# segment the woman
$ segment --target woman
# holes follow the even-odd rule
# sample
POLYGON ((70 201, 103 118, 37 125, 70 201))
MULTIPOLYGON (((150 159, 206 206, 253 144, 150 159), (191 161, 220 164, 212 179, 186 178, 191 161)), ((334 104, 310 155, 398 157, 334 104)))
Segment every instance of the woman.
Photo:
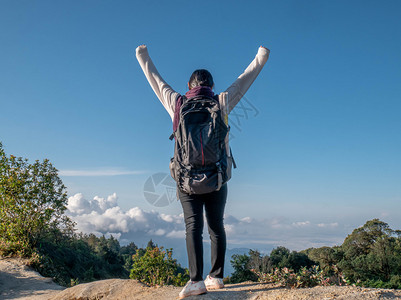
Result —
MULTIPOLYGON (((178 195, 183 208, 186 230, 186 242, 188 257, 190 280, 179 294, 180 299, 193 295, 203 294, 212 289, 219 289, 224 287, 223 280, 224 262, 226 247, 226 237, 223 222, 224 211, 227 195, 227 184, 225 184, 217 191, 205 194, 188 194, 178 188, 178 195), (203 282, 203 245, 202 241, 203 223, 203 209, 204 207, 211 241, 211 252, 212 268, 205 280, 203 282)), ((268 59, 270 51, 266 48, 261 46, 258 50, 257 55, 246 69, 226 91, 218 95, 220 109, 228 115, 246 92, 258 75, 268 59)), ((141 45, 136 50, 136 57, 151 87, 169 114, 173 122, 177 122, 175 115, 176 104, 181 95, 170 87, 163 79, 158 72, 149 56, 146 45, 141 45)), ((200 95, 211 97, 215 96, 213 90, 214 84, 212 75, 206 70, 201 69, 193 72, 188 83, 189 90, 185 95, 188 99, 200 95)))

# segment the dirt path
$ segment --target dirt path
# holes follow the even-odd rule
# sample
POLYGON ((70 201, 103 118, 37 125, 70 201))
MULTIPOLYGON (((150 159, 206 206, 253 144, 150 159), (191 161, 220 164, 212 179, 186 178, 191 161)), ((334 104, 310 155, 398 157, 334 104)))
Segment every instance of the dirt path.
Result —
MULTIPOLYGON (((50 278, 45 278, 36 272, 25 266, 23 261, 12 259, 0 259, 0 300, 15 299, 52 300, 96 300, 100 299, 115 300, 127 300, 144 299, 159 300, 178 299, 178 294, 181 288, 172 286, 156 287, 149 287, 134 280, 112 279, 92 282, 65 289, 52 282, 50 278)), ((320 299, 329 300, 333 299, 350 300, 385 299, 401 299, 401 290, 372 289, 355 287, 340 287, 336 286, 299 289, 285 289, 269 284, 261 284, 248 282, 232 285, 227 285, 223 290, 211 291, 206 294, 187 298, 189 300, 241 300, 245 299, 254 300, 301 300, 320 299)))
POLYGON ((9 299, 46 299, 64 289, 64 288, 56 284, 49 278, 42 277, 41 275, 25 265, 24 260, 0 258, 0 299, 4 300, 9 299))
MULTIPOLYGON (((385 299, 401 299, 401 291, 376 289, 370 289, 354 287, 340 287, 336 286, 299 289, 287 289, 276 287, 271 284, 260 284, 252 282, 247 282, 233 285, 228 285, 223 289, 216 291, 211 291, 204 295, 189 297, 185 299, 192 300, 241 300, 245 299, 252 300, 302 300, 319 299, 329 300, 333 299, 350 300, 385 299)), ((161 300, 170 299, 178 299, 178 294, 181 288, 171 287, 151 288, 132 280, 113 279, 100 281, 80 285, 65 290, 53 298, 56 300, 79 299, 116 299, 114 300, 143 299, 161 300)))

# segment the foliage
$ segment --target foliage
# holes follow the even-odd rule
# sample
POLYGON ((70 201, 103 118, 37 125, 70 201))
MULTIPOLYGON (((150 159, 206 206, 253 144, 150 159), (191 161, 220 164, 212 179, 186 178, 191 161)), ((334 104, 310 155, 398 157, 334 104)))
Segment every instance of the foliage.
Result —
POLYGON ((375 286, 377 281, 380 286, 391 281, 393 286, 397 286, 397 275, 401 274, 401 239, 396 231, 389 228, 388 224, 377 219, 374 219, 367 222, 361 227, 354 230, 345 240, 341 247, 344 254, 342 259, 338 263, 339 268, 343 270, 345 275, 354 283, 362 283, 362 285, 375 286))
POLYGON ((305 255, 306 255, 313 261, 319 264, 320 267, 324 270, 329 270, 331 269, 333 265, 335 265, 342 259, 344 254, 341 247, 335 246, 334 247, 330 247, 312 248, 302 251, 305 255))
POLYGON ((146 283, 152 286, 159 285, 167 285, 184 286, 189 279, 188 269, 182 269, 175 259, 172 258, 172 249, 165 249, 162 247, 158 247, 150 241, 144 253, 138 252, 132 257, 133 261, 130 277, 132 279, 136 279, 144 283, 146 283))
POLYGON ((361 283, 361 285, 366 286, 377 288, 394 289, 401 289, 401 276, 399 275, 391 275, 390 280, 386 282, 385 282, 381 280, 368 280, 361 283))
POLYGON ((52 277, 56 282, 64 286, 71 286, 78 283, 110 278, 128 278, 129 272, 123 267, 126 263, 123 256, 130 257, 132 252, 125 252, 124 256, 119 251, 125 247, 120 247, 119 242, 111 236, 108 240, 103 236, 99 238, 92 234, 88 235, 76 235, 69 237, 55 232, 54 235, 49 234, 41 240, 32 259, 31 265, 43 275, 48 277, 52 277), (53 236, 58 234, 58 240, 53 236))
MULTIPOLYGON (((232 258, 231 263, 234 269, 234 272, 228 281, 231 283, 237 283, 245 281, 257 281, 266 274, 273 274, 279 272, 276 270, 294 270, 297 272, 304 267, 311 268, 313 263, 306 254, 293 251, 292 252, 288 249, 284 247, 278 247, 273 249, 270 255, 261 255, 257 250, 250 250, 248 255, 233 255, 232 258)), ((288 279, 290 279, 292 275, 288 275, 288 279)))
POLYGON ((261 272, 268 272, 272 270, 273 268, 272 261, 270 257, 266 255, 261 255, 260 251, 254 250, 250 250, 249 253, 250 259, 248 265, 249 268, 254 271, 261 272))
POLYGON ((353 284, 368 287, 401 288, 401 230, 391 230, 388 224, 374 218, 361 227, 356 229, 346 238, 341 246, 312 248, 299 252, 291 251, 284 247, 278 247, 272 250, 270 256, 261 256, 259 252, 251 250, 248 255, 240 255, 234 256, 231 262, 235 270, 229 282, 238 282, 255 279, 248 273, 252 270, 260 281, 277 282, 285 286, 296 287, 331 284, 353 284))
POLYGON ((234 272, 230 278, 229 281, 231 283, 237 283, 247 281, 257 281, 257 276, 251 271, 251 267, 250 266, 252 261, 251 258, 252 253, 255 256, 256 252, 253 253, 250 250, 250 256, 243 254, 244 255, 236 254, 232 255, 231 263, 233 268, 234 268, 234 272))
POLYGON ((258 278, 259 282, 272 283, 276 283, 282 286, 290 288, 300 288, 317 286, 318 285, 323 286, 334 285, 332 284, 341 285, 346 285, 347 283, 344 277, 341 272, 339 272, 337 268, 333 268, 329 271, 325 271, 319 268, 319 266, 312 266, 311 268, 303 267, 298 272, 294 272, 294 270, 287 268, 275 268, 273 272, 269 273, 254 271, 258 278))
MULTIPOLYGON (((51 277, 58 283, 64 286, 72 286, 79 283, 108 278, 128 278, 132 265, 136 266, 135 270, 140 269, 139 262, 147 263, 145 269, 148 268, 149 278, 153 284, 167 284, 184 285, 188 279, 188 271, 181 268, 172 257, 172 250, 163 251, 163 248, 158 248, 150 239, 147 249, 138 249, 134 243, 121 247, 117 239, 112 236, 108 238, 93 235, 75 234, 74 224, 64 213, 66 209, 67 197, 64 185, 59 177, 57 171, 47 159, 42 162, 36 161, 31 165, 25 158, 6 155, 0 142, 0 256, 15 255, 29 258, 32 266, 44 276, 51 277)), ((136 271, 132 271, 130 276, 134 276, 136 271)))
POLYGON ((47 159, 42 162, 36 161, 32 164, 28 163, 28 160, 20 157, 16 157, 12 155, 8 157, 5 153, 1 143, 0 144, 0 255, 6 256, 7 255, 30 256, 41 237, 48 231, 57 229, 66 234, 72 234, 73 224, 69 218, 63 214, 66 209, 67 197, 64 186, 61 180, 58 176, 57 171, 47 159))
POLYGON ((124 268, 129 274, 133 263, 133 261, 132 256, 137 253, 138 248, 135 244, 135 243, 132 242, 126 246, 121 247, 119 252, 123 259, 124 263, 124 268))
POLYGON ((329 247, 313 248, 303 251, 310 259, 318 263, 321 268, 326 271, 334 267, 338 268, 344 276, 348 283, 368 287, 397 288, 401 288, 401 282, 400 278, 401 270, 401 230, 391 230, 388 224, 377 219, 368 221, 361 227, 356 229, 346 238, 341 246, 329 247))
MULTIPOLYGON (((116 277, 128 278, 129 271, 124 268, 124 257, 119 254, 120 246, 117 240, 112 237, 108 239, 93 236, 78 235, 74 234, 74 224, 64 213, 66 209, 67 197, 64 185, 59 177, 57 171, 47 159, 42 162, 36 161, 31 164, 24 158, 6 155, 0 142, 0 256, 19 256, 29 258, 32 266, 43 275, 51 277, 61 285, 68 286, 97 279, 116 277)), ((125 257, 130 257, 133 253, 127 251, 125 257)))
POLYGON ((273 249, 270 255, 271 264, 272 268, 289 268, 294 270, 297 272, 303 267, 311 267, 315 262, 311 261, 307 255, 303 253, 299 253, 295 251, 289 252, 291 251, 284 247, 279 247, 274 249, 273 249))

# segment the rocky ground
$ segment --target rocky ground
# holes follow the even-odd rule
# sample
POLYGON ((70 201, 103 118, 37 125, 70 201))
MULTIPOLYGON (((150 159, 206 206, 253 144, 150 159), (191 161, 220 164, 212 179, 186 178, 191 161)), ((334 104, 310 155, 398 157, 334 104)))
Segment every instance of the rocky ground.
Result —
POLYGON ((47 278, 43 277, 29 267, 25 265, 26 261, 19 259, 9 259, 0 257, 0 299, 50 299, 50 297, 64 289, 64 288, 53 282, 51 278, 47 278))
MULTIPOLYGON (((0 299, 4 299, 65 300, 69 299, 88 300, 109 299, 113 300, 136 299, 150 299, 155 300, 178 299, 178 294, 181 288, 169 286, 159 287, 149 287, 139 282, 132 280, 114 279, 98 281, 79 285, 66 289, 57 285, 49 279, 42 276, 24 265, 24 261, 12 259, 0 259, 0 299)), ((401 290, 372 289, 355 287, 340 287, 336 286, 326 287, 318 287, 302 289, 285 289, 269 284, 261 284, 250 282, 228 285, 223 290, 211 291, 206 294, 187 298, 189 300, 207 300, 211 299, 234 300, 247 299, 270 300, 287 299, 291 300, 316 299, 328 300, 335 299, 351 300, 378 299, 401 299, 401 290)))

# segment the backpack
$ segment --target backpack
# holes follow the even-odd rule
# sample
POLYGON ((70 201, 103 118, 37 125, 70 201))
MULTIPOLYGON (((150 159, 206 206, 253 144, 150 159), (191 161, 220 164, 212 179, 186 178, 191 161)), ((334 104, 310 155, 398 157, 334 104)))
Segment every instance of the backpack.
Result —
POLYGON ((236 168, 228 143, 229 126, 224 121, 218 99, 201 95, 189 99, 184 96, 181 99, 181 106, 177 105, 177 109, 179 109, 177 127, 170 139, 175 138, 174 156, 170 162, 170 169, 171 175, 181 190, 189 194, 203 194, 220 190, 221 186, 231 178, 231 174, 232 164, 236 168))

